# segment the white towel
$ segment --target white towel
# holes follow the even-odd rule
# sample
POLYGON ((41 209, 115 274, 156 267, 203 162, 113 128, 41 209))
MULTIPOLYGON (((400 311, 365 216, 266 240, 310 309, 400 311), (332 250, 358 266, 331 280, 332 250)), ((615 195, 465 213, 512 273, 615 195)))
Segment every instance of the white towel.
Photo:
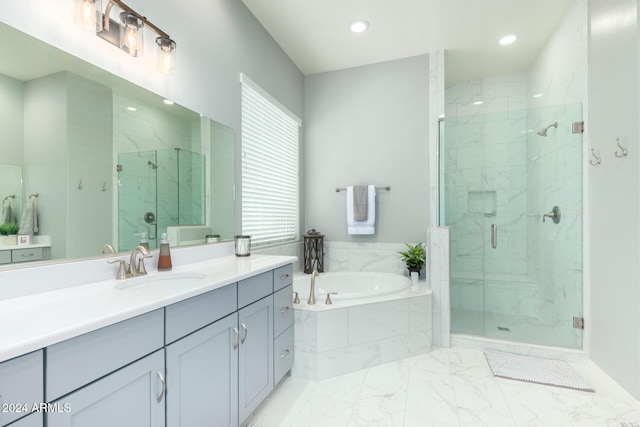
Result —
POLYGON ((38 232, 37 211, 37 204, 35 198, 31 198, 25 202, 25 203, 20 222, 20 228, 17 234, 26 235, 33 235, 38 232))
POLYGON ((354 220, 353 197, 353 186, 347 187, 347 228, 348 234, 355 235, 370 235, 375 234, 375 195, 376 197, 375 185, 368 185, 368 209, 367 220, 363 221, 358 221, 354 220))

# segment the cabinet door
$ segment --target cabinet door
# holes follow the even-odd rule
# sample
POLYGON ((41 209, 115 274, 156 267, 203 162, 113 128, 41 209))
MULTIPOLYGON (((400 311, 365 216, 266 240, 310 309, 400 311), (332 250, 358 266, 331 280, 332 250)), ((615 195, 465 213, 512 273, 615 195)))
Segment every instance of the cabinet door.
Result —
POLYGON ((116 426, 165 427, 164 374, 164 351, 160 350, 58 400, 52 404, 56 412, 47 413, 47 427, 112 427, 116 426))
POLYGON ((237 314, 234 313, 166 347, 167 389, 167 427, 225 427, 238 425, 238 353, 239 337, 237 333, 237 314))
POLYGON ((239 361, 239 418, 240 424, 251 414, 273 389, 273 296, 270 295, 246 307, 239 311, 240 332, 239 361))

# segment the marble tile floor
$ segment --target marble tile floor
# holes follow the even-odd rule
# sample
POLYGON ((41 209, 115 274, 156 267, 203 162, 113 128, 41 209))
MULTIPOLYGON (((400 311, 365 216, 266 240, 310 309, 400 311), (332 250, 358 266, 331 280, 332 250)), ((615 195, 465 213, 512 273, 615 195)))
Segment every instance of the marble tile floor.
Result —
POLYGON ((434 348, 432 352, 317 382, 287 376, 274 393, 250 418, 245 425, 253 427, 387 427, 479 427, 483 426, 500 427, 520 426, 533 427, 612 427, 633 426, 640 422, 640 402, 633 399, 589 361, 571 364, 594 386, 595 393, 535 384, 493 377, 489 369, 482 351, 463 348, 434 348))

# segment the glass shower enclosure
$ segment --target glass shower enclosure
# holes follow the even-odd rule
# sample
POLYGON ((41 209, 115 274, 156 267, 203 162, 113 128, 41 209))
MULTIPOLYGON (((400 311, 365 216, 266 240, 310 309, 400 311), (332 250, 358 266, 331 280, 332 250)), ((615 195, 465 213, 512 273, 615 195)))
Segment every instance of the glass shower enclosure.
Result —
POLYGON ((118 251, 129 251, 140 243, 141 233, 148 233, 150 249, 159 247, 159 235, 165 231, 168 225, 205 224, 205 156, 188 150, 177 148, 119 154, 118 191, 118 251))
POLYGON ((451 243, 451 328, 454 333, 470 334, 507 341, 572 348, 582 348, 582 330, 576 327, 582 317, 582 239, 583 207, 582 202, 583 158, 582 134, 573 132, 573 123, 582 121, 582 105, 577 104, 534 108, 527 110, 455 116, 440 123, 440 224, 450 227, 451 243))

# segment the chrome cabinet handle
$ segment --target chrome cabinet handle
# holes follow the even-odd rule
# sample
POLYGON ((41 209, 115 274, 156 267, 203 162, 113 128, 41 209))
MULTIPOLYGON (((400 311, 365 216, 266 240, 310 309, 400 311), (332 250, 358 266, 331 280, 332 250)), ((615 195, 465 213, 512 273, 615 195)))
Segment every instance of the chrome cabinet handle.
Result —
POLYGON ((491 247, 494 249, 498 248, 497 247, 497 224, 492 224, 491 227, 491 247))
POLYGON ((244 343, 247 337, 248 331, 248 330, 247 326, 243 323, 241 323, 241 327, 244 331, 244 333, 242 338, 240 342, 241 344, 245 344, 244 343))
POLYGON ((282 275, 280 276, 280 280, 284 280, 289 278, 289 274, 285 274, 287 275, 282 275))
POLYGON ((234 334, 235 332, 236 338, 235 342, 233 345, 233 349, 236 350, 239 346, 239 342, 240 336, 238 328, 234 327, 233 330, 234 334))
POLYGON ((284 350, 280 355, 280 358, 284 358, 288 356, 290 354, 290 350, 288 349, 284 350))
POLYGON ((159 403, 162 401, 166 391, 166 384, 163 376, 161 372, 162 371, 157 370, 156 373, 162 385, 162 389, 160 394, 157 398, 157 402, 159 403))
POLYGON ((289 312, 290 307, 288 306, 285 307, 280 310, 281 315, 282 314, 283 314, 287 312, 288 310, 289 312))

